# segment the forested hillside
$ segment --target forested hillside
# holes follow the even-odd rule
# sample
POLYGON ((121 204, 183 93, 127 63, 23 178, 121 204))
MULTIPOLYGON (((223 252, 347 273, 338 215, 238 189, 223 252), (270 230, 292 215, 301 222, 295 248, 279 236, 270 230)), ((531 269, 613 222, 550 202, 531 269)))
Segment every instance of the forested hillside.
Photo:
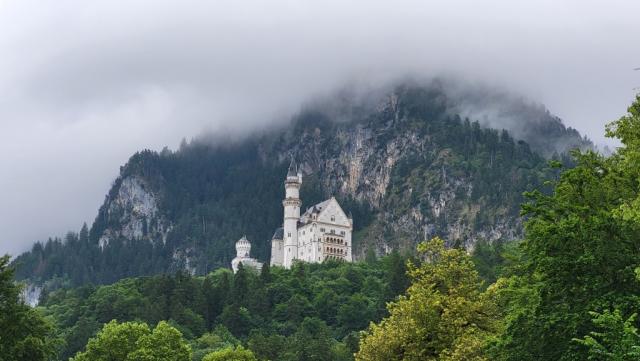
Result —
POLYGON ((223 268, 202 277, 184 273, 125 279, 111 285, 64 287, 44 294, 41 307, 35 310, 24 305, 5 257, 0 259, 0 308, 0 342, 0 351, 11 360, 51 360, 73 356, 72 361, 99 360, 209 361, 228 360, 278 360, 439 361, 636 360, 640 358, 640 322, 636 316, 640 303, 640 95, 625 116, 607 126, 607 135, 619 139, 623 146, 608 157, 590 151, 573 153, 574 165, 569 169, 556 160, 550 163, 560 172, 549 178, 550 192, 528 191, 523 209, 525 233, 522 241, 502 244, 479 242, 471 255, 462 247, 447 247, 448 242, 438 237, 418 243, 416 254, 406 259, 394 253, 379 260, 369 251, 365 262, 312 264, 296 263, 291 270, 264 267, 259 275, 243 268, 235 275, 223 268))
POLYGON ((297 354, 307 352, 315 353, 315 359, 329 360, 334 359, 348 360, 357 349, 359 331, 386 315, 385 303, 404 291, 408 285, 404 264, 406 260, 396 253, 381 260, 370 259, 369 263, 352 264, 330 263, 315 265, 299 263, 291 270, 263 268, 260 274, 241 268, 236 275, 225 269, 220 269, 204 277, 193 277, 186 273, 122 280, 111 285, 98 287, 88 286, 72 289, 61 289, 45 296, 42 303, 44 313, 52 318, 58 326, 57 336, 64 341, 59 357, 64 360, 82 350, 89 339, 106 323, 114 319, 120 322, 136 321, 154 325, 163 320, 178 329, 191 344, 195 360, 199 361, 205 354, 226 346, 245 345, 261 359, 280 360, 298 360, 297 354))
MULTIPOLYGON (((200 275, 227 265, 233 256, 233 243, 244 234, 252 241, 254 254, 261 260, 269 259, 269 239, 282 221, 283 178, 290 156, 295 157, 305 174, 301 194, 304 208, 335 194, 347 212, 353 213, 355 257, 362 258, 369 250, 381 256, 393 249, 411 253, 420 240, 441 236, 451 245, 459 245, 471 249, 478 240, 511 240, 522 236, 522 224, 518 216, 523 192, 541 187, 549 173, 545 158, 523 140, 513 138, 508 131, 483 127, 476 119, 463 118, 461 109, 470 110, 464 97, 450 95, 440 82, 424 84, 403 84, 359 97, 340 94, 307 105, 286 125, 236 141, 195 140, 174 151, 143 151, 134 155, 122 169, 91 227, 34 245, 32 250, 16 258, 17 277, 39 284, 45 281, 54 284, 110 283, 125 277, 183 270, 200 275)), ((587 147, 591 144, 573 130, 565 128, 556 118, 531 105, 531 110, 519 120, 528 140, 557 139, 558 144, 587 147)), ((528 109, 522 101, 514 103, 503 99, 505 109, 528 109)))

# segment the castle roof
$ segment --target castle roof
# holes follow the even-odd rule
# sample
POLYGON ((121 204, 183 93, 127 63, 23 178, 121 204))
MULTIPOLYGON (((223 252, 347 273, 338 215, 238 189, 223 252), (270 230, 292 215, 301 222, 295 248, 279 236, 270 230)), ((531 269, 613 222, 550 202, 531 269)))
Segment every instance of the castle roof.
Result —
POLYGON ((292 156, 291 160, 290 167, 289 165, 287 176, 293 176, 293 177, 297 176, 298 170, 297 165, 294 158, 292 156))
POLYGON ((284 233, 284 229, 281 227, 276 229, 272 238, 272 239, 277 240, 283 240, 284 233))
POLYGON ((318 215, 319 214, 326 208, 328 207, 331 201, 335 201, 335 197, 332 197, 315 205, 307 209, 301 217, 300 220, 299 225, 304 225, 310 223, 313 217, 311 216, 314 214, 318 215))
POLYGON ((326 208, 331 199, 328 199, 313 206, 307 209, 304 213, 301 218, 308 218, 314 213, 318 214, 319 213, 325 208, 326 208))

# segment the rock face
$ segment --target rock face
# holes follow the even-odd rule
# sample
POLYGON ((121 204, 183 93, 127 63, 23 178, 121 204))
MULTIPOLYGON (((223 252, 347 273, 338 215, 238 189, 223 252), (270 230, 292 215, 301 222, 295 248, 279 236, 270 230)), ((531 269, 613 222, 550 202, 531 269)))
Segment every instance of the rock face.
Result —
POLYGON ((161 215, 158 209, 158 201, 159 195, 154 193, 142 177, 135 175, 118 178, 115 184, 110 196, 106 199, 101 216, 106 218, 106 222, 117 227, 107 227, 98 239, 99 246, 102 250, 112 239, 121 239, 131 241, 146 239, 156 242, 166 242, 167 235, 171 228, 170 224, 165 217, 161 215))
MULTIPOLYGON (((373 112, 352 123, 340 124, 326 130, 316 127, 308 127, 288 143, 290 147, 280 154, 281 159, 288 153, 294 153, 300 160, 306 177, 316 178, 326 192, 366 203, 375 213, 374 219, 360 235, 365 241, 358 244, 356 254, 362 257, 367 248, 374 247, 378 254, 383 254, 394 248, 411 249, 416 242, 438 235, 446 237, 451 244, 462 244, 470 250, 479 239, 492 241, 513 239, 521 235, 522 225, 518 215, 520 197, 510 188, 503 204, 493 204, 483 211, 490 213, 489 221, 478 222, 478 215, 488 202, 482 197, 473 197, 476 174, 459 161, 460 154, 456 154, 456 146, 425 131, 424 124, 417 124, 410 113, 402 110, 405 95, 394 93, 381 101, 373 112), (399 172, 399 164, 406 169, 399 172)), ((493 166, 493 159, 500 152, 496 150, 489 155, 487 167, 493 166)), ((517 170, 496 170, 502 174, 514 176, 517 170)), ((538 166, 542 159, 528 152, 527 154, 538 166)), ((505 178, 493 189, 499 192, 505 178)), ((515 147, 511 138, 504 140, 515 147)), ((453 132, 454 136, 467 136, 453 132)))
POLYGON ((37 306, 39 302, 40 297, 42 293, 42 286, 32 284, 28 283, 24 288, 22 292, 22 297, 25 303, 33 307, 37 306))

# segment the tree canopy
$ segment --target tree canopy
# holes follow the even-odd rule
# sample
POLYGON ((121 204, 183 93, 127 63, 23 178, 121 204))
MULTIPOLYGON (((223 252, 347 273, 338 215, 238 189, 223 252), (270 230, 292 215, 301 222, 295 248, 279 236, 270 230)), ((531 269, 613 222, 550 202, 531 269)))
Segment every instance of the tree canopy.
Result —
POLYGON ((497 330, 497 311, 490 290, 485 292, 481 290, 482 283, 471 259, 463 249, 446 249, 443 240, 435 238, 418 246, 418 253, 424 261, 419 265, 410 265, 409 274, 412 282, 406 295, 388 305, 390 315, 379 324, 372 324, 362 339, 356 360, 363 361, 422 360, 487 360, 483 355, 484 341, 497 330))
POLYGON ((85 351, 79 353, 69 361, 191 361, 191 349, 178 330, 162 321, 151 331, 147 323, 131 322, 118 323, 115 319, 106 324, 96 336, 88 341, 85 351))
POLYGON ((44 319, 38 311, 25 304, 21 296, 22 288, 14 282, 14 271, 9 265, 9 256, 2 256, 0 260, 0 353, 2 360, 11 361, 20 361, 24 360, 43 361, 50 359, 56 355, 58 341, 53 335, 53 326, 44 319))

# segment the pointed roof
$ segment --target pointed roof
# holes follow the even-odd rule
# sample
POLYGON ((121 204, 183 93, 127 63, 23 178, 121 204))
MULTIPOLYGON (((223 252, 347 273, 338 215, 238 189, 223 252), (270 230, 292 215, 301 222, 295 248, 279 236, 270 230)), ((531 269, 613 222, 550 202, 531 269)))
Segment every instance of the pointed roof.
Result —
POLYGON ((297 166, 297 165, 293 156, 291 156, 291 162, 289 167, 288 170, 287 176, 297 176, 298 171, 297 166))
POLYGON ((272 238, 272 239, 277 240, 283 240, 284 230, 282 227, 276 229, 272 238))
POLYGON ((310 223, 312 220, 312 216, 314 213, 319 217, 321 213, 325 211, 331 203, 335 203, 338 211, 345 215, 346 218, 352 219, 352 216, 347 216, 337 200, 332 195, 332 197, 313 206, 307 209, 301 217, 300 220, 300 224, 302 225, 310 223))
POLYGON ((246 235, 243 235, 242 238, 237 241, 236 244, 250 244, 250 242, 246 237, 246 235))

